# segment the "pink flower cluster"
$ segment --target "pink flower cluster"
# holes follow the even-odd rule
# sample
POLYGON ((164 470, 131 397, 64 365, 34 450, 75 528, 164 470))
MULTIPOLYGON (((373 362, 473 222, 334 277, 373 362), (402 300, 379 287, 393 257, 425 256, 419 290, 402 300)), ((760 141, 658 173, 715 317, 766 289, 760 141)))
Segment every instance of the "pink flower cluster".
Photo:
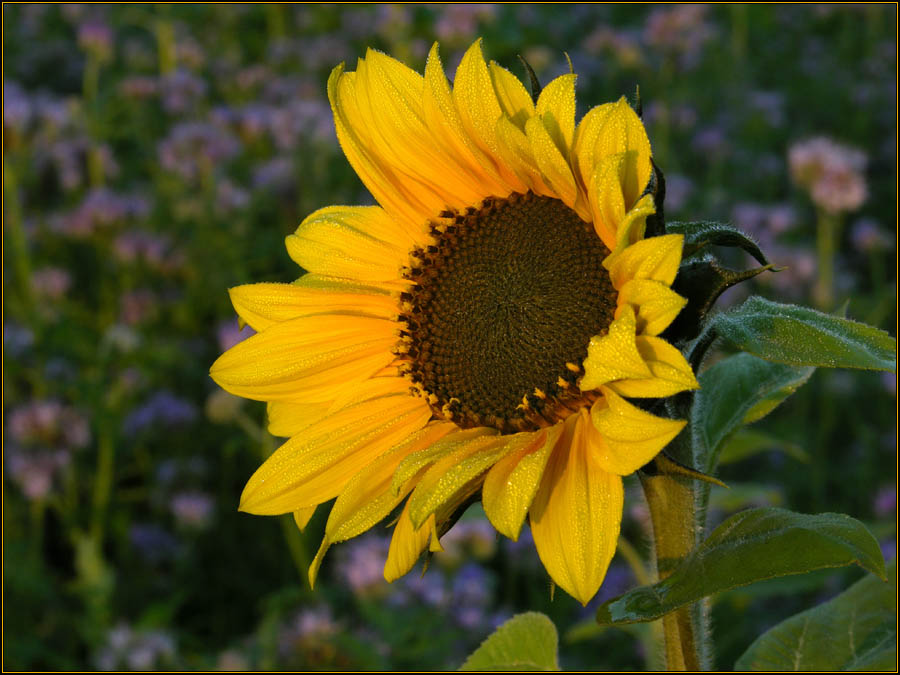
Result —
POLYGON ((808 191, 814 203, 819 207, 832 214, 854 211, 864 203, 868 195, 868 191, 864 174, 866 163, 866 155, 858 149, 843 145, 825 137, 817 137, 796 143, 789 149, 788 158, 791 174, 796 182, 808 191))

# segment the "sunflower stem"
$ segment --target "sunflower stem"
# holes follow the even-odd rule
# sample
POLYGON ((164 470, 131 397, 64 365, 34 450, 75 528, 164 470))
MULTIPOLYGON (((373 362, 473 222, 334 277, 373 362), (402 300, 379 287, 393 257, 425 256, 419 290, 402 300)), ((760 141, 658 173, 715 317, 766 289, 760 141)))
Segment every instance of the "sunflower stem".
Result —
MULTIPOLYGON (((685 476, 665 473, 659 473, 654 475, 639 474, 650 512, 653 526, 654 554, 658 577, 663 579, 670 575, 675 567, 695 546, 699 529, 697 523, 697 500, 694 488, 695 481, 685 476)), ((676 610, 662 618, 666 666, 666 670, 703 670, 709 668, 707 618, 705 608, 700 602, 676 610)))

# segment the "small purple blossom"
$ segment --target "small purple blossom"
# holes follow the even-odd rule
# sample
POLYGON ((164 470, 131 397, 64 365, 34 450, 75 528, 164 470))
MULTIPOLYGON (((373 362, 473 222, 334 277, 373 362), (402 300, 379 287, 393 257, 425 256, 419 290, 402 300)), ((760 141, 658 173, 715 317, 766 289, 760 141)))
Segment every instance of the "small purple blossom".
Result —
POLYGON ((224 352, 231 348, 240 342, 255 334, 255 331, 249 326, 240 327, 237 319, 230 319, 220 323, 217 332, 218 343, 220 351, 224 352))
POLYGON ((129 538, 131 545, 146 562, 151 565, 160 563, 177 555, 179 548, 177 539, 170 533, 156 524, 149 524, 135 523, 130 527, 129 538))
POLYGON ((168 113, 177 114, 195 112, 199 104, 207 94, 207 85, 205 81, 192 73, 183 70, 179 70, 173 73, 161 77, 158 85, 163 107, 168 113))
POLYGON ((180 526, 190 529, 205 529, 211 522, 214 510, 214 502, 211 496, 204 492, 194 490, 175 494, 171 499, 170 508, 180 526))
POLYGON ((895 515, 897 508, 897 494, 895 485, 886 485, 878 490, 873 501, 873 509, 877 517, 884 518, 895 515))
POLYGON ((159 391, 154 394, 143 404, 127 416, 123 424, 126 435, 133 435, 153 426, 173 427, 188 424, 196 418, 197 412, 195 406, 189 402, 167 391, 159 391))
POLYGON ((80 205, 73 211, 57 216, 52 223, 53 230, 72 237, 83 238, 91 235, 99 228, 111 227, 116 224, 142 219, 149 212, 149 205, 143 198, 135 195, 121 195, 106 189, 97 189, 90 191, 80 205))
POLYGON ((853 223, 851 230, 851 239, 855 247, 862 252, 867 253, 871 253, 888 250, 895 243, 895 239, 882 230, 878 222, 870 218, 862 218, 853 223))
POLYGON ((172 665, 176 657, 175 641, 171 634, 156 630, 137 630, 125 624, 120 624, 109 631, 105 644, 95 658, 98 669, 107 671, 118 670, 144 671, 166 669, 172 665))
POLYGON ((160 163, 166 170, 174 172, 188 181, 195 181, 203 174, 211 171, 217 166, 235 157, 241 150, 240 142, 230 133, 214 125, 197 122, 184 122, 175 126, 158 147, 160 163))
POLYGON ((353 541, 341 549, 341 557, 337 565, 337 571, 339 575, 346 583, 355 595, 362 597, 368 597, 385 593, 387 589, 387 583, 384 577, 384 567, 390 543, 387 538, 374 535, 370 535, 353 541))
POLYGON ((78 33, 78 43, 80 47, 86 51, 91 53, 97 58, 102 61, 106 61, 111 58, 113 50, 113 33, 111 28, 104 22, 93 18, 85 21, 79 26, 78 33))

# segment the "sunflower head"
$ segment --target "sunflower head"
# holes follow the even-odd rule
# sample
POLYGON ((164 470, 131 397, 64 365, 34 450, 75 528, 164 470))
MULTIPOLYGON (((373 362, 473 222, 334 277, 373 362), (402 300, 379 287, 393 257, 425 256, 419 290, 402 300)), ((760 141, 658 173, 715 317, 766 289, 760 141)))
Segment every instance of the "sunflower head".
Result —
POLYGON ((303 528, 318 505, 333 500, 322 545, 309 573, 312 581, 329 546, 358 535, 399 509, 384 573, 390 581, 410 570, 423 552, 440 550, 440 537, 471 502, 479 498, 496 530, 516 540, 527 517, 542 562, 555 583, 585 604, 595 595, 616 548, 623 506, 623 477, 649 462, 681 429, 685 422, 653 416, 626 399, 664 397, 699 386, 679 351, 659 336, 686 304, 671 288, 681 260, 681 235, 645 237, 646 219, 656 212, 652 195, 646 193, 652 172, 650 143, 640 119, 624 99, 593 108, 575 125, 575 74, 558 76, 533 99, 519 79, 494 62, 486 63, 478 41, 467 50, 450 87, 434 45, 423 76, 371 49, 352 73, 336 67, 327 84, 338 136, 347 158, 380 205, 372 207, 328 207, 311 214, 287 240, 288 253, 307 273, 292 284, 251 284, 230 290, 235 310, 258 333, 222 355, 211 368, 212 378, 233 394, 268 402, 270 432, 289 438, 249 479, 240 508, 254 514, 292 513, 303 528))

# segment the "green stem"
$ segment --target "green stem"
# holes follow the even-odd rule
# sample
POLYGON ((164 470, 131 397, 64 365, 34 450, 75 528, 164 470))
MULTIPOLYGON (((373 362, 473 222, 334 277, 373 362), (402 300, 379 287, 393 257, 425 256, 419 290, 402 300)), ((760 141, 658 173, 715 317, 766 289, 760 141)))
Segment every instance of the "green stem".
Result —
POLYGON ((814 302, 819 309, 830 310, 834 303, 833 293, 834 259, 836 241, 840 228, 840 220, 838 215, 820 211, 817 220, 817 260, 818 276, 814 292, 814 302))
MULTIPOLYGON (((654 552, 658 576, 662 579, 668 577, 679 561, 689 554, 696 544, 698 511, 696 507, 695 481, 684 476, 662 473, 653 475, 639 474, 649 508, 653 527, 654 552)), ((676 610, 662 618, 663 625, 666 666, 667 670, 702 670, 708 668, 708 631, 706 627, 707 619, 705 609, 700 602, 676 610)))
POLYGON ((11 163, 4 159, 3 170, 4 204, 5 208, 4 219, 4 232, 8 235, 16 277, 20 293, 26 307, 31 313, 32 309, 31 296, 31 263, 23 223, 21 205, 19 198, 19 184, 17 174, 11 163))
POLYGON ((105 527, 106 513, 112 486, 114 470, 114 455, 115 447, 109 430, 104 428, 100 432, 98 440, 98 452, 97 471, 94 484, 93 503, 93 510, 91 526, 91 537, 98 542, 102 542, 105 527))

